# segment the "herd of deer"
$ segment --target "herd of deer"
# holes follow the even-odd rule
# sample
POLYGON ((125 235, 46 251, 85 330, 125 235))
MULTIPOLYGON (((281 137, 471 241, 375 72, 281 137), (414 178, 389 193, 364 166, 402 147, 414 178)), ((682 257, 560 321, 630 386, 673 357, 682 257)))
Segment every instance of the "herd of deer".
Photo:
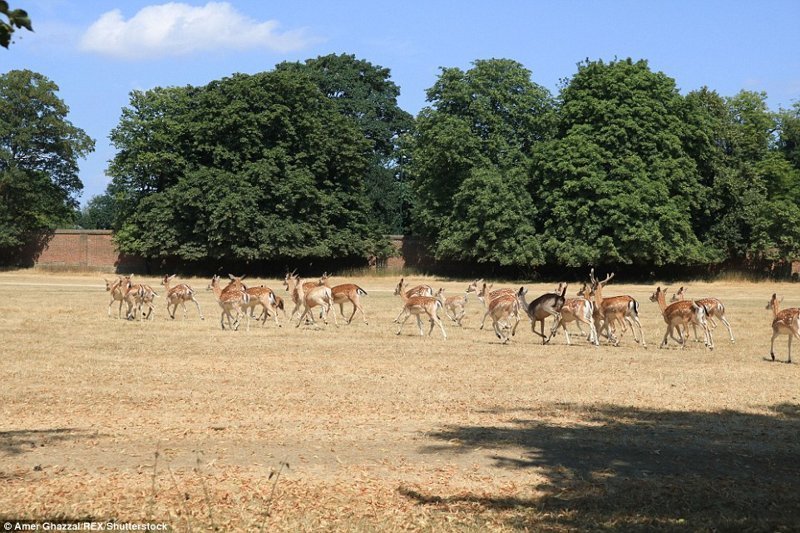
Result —
MULTIPOLYGON (((601 338, 616 346, 629 326, 635 342, 647 346, 639 317, 639 303, 629 295, 603 297, 603 289, 614 277, 613 273, 598 281, 591 268, 588 283, 584 283, 574 298, 566 298, 567 285, 562 282, 554 292, 543 294, 529 303, 526 298, 527 289, 494 289, 482 279, 473 280, 462 295, 445 297, 443 288, 435 292, 429 284, 408 287, 402 278, 393 292, 402 299, 403 308, 393 322, 399 323, 398 336, 409 317, 415 316, 420 335, 424 335, 423 318, 430 323, 429 336, 437 325, 446 340, 447 334, 437 311, 442 308, 450 320, 461 327, 469 294, 475 293, 485 310, 480 326, 483 330, 487 318, 491 318, 495 334, 505 344, 514 336, 523 312, 530 318, 532 331, 546 345, 559 330, 563 330, 567 344, 571 344, 567 323, 574 322, 586 340, 597 347, 601 338), (545 334, 545 319, 553 317, 553 324, 549 333, 545 334)), ((666 289, 657 288, 649 300, 658 304, 667 327, 660 347, 666 346, 670 337, 685 349, 690 325, 693 329, 695 340, 699 342, 697 327, 701 328, 706 348, 714 349, 712 329, 717 327, 716 318, 727 328, 732 343, 735 339, 722 302, 718 298, 686 299, 686 289, 682 287, 666 302, 666 289)), ((305 322, 315 323, 315 309, 320 308, 319 316, 326 324, 329 313, 338 327, 334 304, 338 304, 340 314, 344 317, 344 303, 352 303, 352 312, 345 322, 350 323, 358 311, 366 325, 367 319, 359 298, 368 294, 364 289, 352 283, 329 286, 330 276, 326 273, 317 281, 304 282, 296 273, 286 273, 283 283, 295 305, 289 317, 293 318, 302 310, 296 328, 305 322)), ((267 286, 247 287, 240 277, 229 275, 230 281, 223 287, 218 276, 213 277, 207 289, 213 292, 221 309, 220 326, 237 330, 243 317, 249 330, 250 317, 265 323, 270 316, 279 327, 279 310, 286 316, 283 299, 267 286), (255 312, 260 306, 261 314, 255 318, 255 312)), ((119 302, 118 317, 121 317, 123 303, 127 305, 126 319, 151 319, 157 294, 149 285, 134 283, 131 276, 121 276, 115 281, 106 280, 106 289, 112 296, 107 310, 110 318, 112 304, 119 302)), ((800 336, 800 308, 779 309, 781 301, 774 293, 766 307, 773 310, 772 336, 770 354, 774 362, 774 341, 780 334, 788 335, 788 362, 791 363, 792 338, 800 336)), ((186 302, 194 302, 200 317, 204 318, 193 289, 185 283, 171 286, 173 275, 162 278, 161 285, 165 288, 168 314, 174 319, 179 303, 187 319, 186 302)))

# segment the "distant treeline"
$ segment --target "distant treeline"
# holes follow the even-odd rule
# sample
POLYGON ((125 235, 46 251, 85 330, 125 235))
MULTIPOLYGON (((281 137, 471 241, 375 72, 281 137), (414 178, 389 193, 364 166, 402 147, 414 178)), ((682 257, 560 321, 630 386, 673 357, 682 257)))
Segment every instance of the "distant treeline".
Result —
MULTIPOLYGON (((32 162, 38 160, 18 148, 15 107, 32 106, 43 80, 11 88, 17 70, 3 76, 0 114, 3 130, 0 193, 10 209, 0 215, 0 230, 18 234, 16 240, 0 238, 0 247, 11 250, 41 225, 71 222, 86 228, 113 228, 123 253, 182 263, 337 260, 363 260, 392 253, 385 234, 402 233, 425 241, 430 257, 444 265, 529 272, 579 269, 586 265, 615 265, 630 271, 711 271, 723 265, 779 263, 800 256, 800 102, 776 112, 768 109, 765 93, 744 91, 724 97, 705 87, 681 95, 672 77, 651 70, 645 60, 583 61, 555 96, 532 80, 531 72, 513 59, 477 60, 468 71, 445 67, 427 94, 428 105, 415 118, 397 106, 398 88, 387 69, 349 55, 331 55, 296 63, 280 63, 274 70, 253 75, 236 74, 201 87, 168 87, 134 92, 110 138, 117 151, 107 170, 112 179, 107 191, 74 215, 77 165, 65 165, 75 178, 62 188, 54 175, 51 189, 69 209, 36 218, 36 195, 16 181, 32 176, 41 182, 49 172, 32 162)), ((67 156, 82 155, 91 143, 74 132, 64 142, 81 141, 67 156)))

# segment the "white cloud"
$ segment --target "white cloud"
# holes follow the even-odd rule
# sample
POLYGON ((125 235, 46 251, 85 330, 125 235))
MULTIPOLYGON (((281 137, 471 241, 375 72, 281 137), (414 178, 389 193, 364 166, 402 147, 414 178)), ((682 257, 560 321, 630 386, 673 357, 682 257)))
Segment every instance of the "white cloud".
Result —
POLYGON ((144 7, 126 22, 119 8, 107 12, 91 25, 81 38, 80 45, 82 50, 120 58, 135 59, 182 55, 209 50, 232 49, 238 50, 261 48, 282 52, 301 49, 314 41, 303 29, 278 32, 279 23, 274 20, 259 22, 240 14, 228 2, 209 2, 203 7, 174 2, 144 7))

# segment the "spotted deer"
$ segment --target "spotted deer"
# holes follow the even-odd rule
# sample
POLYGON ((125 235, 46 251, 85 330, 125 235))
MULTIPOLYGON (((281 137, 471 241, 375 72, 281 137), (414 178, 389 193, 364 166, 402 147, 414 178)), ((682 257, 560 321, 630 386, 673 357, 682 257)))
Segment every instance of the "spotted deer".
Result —
POLYGON ((334 303, 339 305, 341 315, 344 316, 343 305, 347 302, 352 303, 353 307, 352 315, 346 320, 346 324, 350 324, 357 311, 360 311, 364 323, 368 324, 363 308, 360 301, 360 296, 367 296, 367 292, 358 285, 350 283, 341 284, 331 287, 329 286, 330 277, 326 271, 320 279, 321 283, 325 286, 330 288, 334 303))
POLYGON ((461 295, 444 296, 442 288, 439 298, 442 302, 444 311, 448 318, 460 326, 463 327, 462 321, 466 313, 465 308, 467 303, 469 291, 461 295))
MULTIPOLYGON (((732 332, 732 328, 725 315, 725 307, 719 299, 712 297, 698 299, 694 301, 702 305, 707 309, 708 313, 707 319, 713 329, 717 328, 717 324, 714 318, 719 318, 727 328, 730 338, 730 342, 735 342, 734 336, 732 332)), ((671 302, 681 301, 685 300, 687 288, 681 286, 677 292, 671 298, 671 302)), ((695 340, 699 342, 696 326, 693 326, 695 340)))
MULTIPOLYGON (((586 335, 581 326, 582 323, 587 326, 589 330, 588 341, 596 346, 600 344, 594 322, 594 305, 591 300, 581 297, 567 298, 560 312, 561 317, 556 324, 555 329, 562 328, 564 332, 567 344, 571 345, 567 324, 571 322, 575 322, 582 335, 586 335)), ((556 294, 562 293, 566 288, 566 283, 560 283, 558 287, 555 291, 556 294)))
POLYGON ((513 289, 505 288, 490 290, 493 284, 486 284, 482 279, 472 283, 480 283, 480 290, 476 292, 478 300, 481 301, 484 307, 484 312, 479 329, 483 329, 486 318, 490 316, 489 307, 492 301, 502 296, 511 296, 516 298, 518 292, 513 289))
MULTIPOLYGON (((289 293, 294 305, 294 307, 290 315, 290 319, 293 319, 303 306, 304 303, 298 295, 297 289, 299 277, 295 271, 286 274, 283 283, 285 288, 289 293)), ((308 293, 313 289, 321 285, 321 281, 316 282, 312 281, 302 282, 303 294, 308 293)))
POLYGON ((485 316, 491 317, 494 331, 496 336, 505 344, 509 342, 511 336, 515 335, 516 329, 520 321, 520 303, 516 295, 501 294, 496 298, 490 301, 487 307, 487 312, 485 316), (513 326, 510 324, 513 320, 513 326))
POLYGON ((166 294, 167 310, 171 319, 175 319, 175 313, 179 304, 181 304, 185 321, 188 317, 187 311, 185 303, 189 301, 193 302, 196 306, 201 320, 205 320, 200 307, 200 306, 194 295, 194 290, 188 284, 182 283, 170 288, 170 283, 177 275, 165 275, 160 284, 165 288, 166 294), (172 306, 172 310, 170 313, 170 306, 172 306))
POLYGON ((606 284, 614 278, 614 273, 608 274, 604 280, 600 281, 595 278, 593 267, 590 272, 590 285, 589 295, 595 305, 594 316, 595 327, 598 333, 604 332, 608 342, 618 346, 619 340, 614 335, 614 323, 622 324, 622 335, 626 330, 625 324, 630 325, 635 341, 646 347, 642 326, 638 316, 639 312, 639 303, 633 298, 626 295, 603 298, 602 291, 606 284))
POLYGON ((134 284, 131 280, 132 276, 127 276, 125 280, 123 292, 123 298, 127 305, 126 319, 131 320, 135 320, 137 313, 143 319, 152 320, 154 317, 153 312, 155 308, 153 301, 158 295, 148 284, 134 284), (145 305, 149 308, 146 317, 144 314, 143 308, 145 305))
POLYGON ((270 288, 263 285, 260 286, 246 288, 245 291, 250 299, 243 309, 249 316, 254 317, 254 312, 257 307, 261 306, 262 312, 256 320, 261 320, 264 326, 268 317, 273 316, 276 326, 282 327, 278 320, 278 302, 274 291, 270 288))
MULTIPOLYGON (((214 275, 207 289, 213 292, 221 309, 220 324, 223 331, 225 328, 225 319, 227 319, 229 329, 238 330, 243 312, 242 311, 243 306, 249 304, 250 298, 241 284, 241 277, 236 280, 231 276, 232 282, 224 288, 220 286, 220 279, 218 275, 214 275)), ((249 328, 249 319, 246 326, 249 328)))
POLYGON ((714 347, 712 335, 706 321, 707 312, 705 307, 700 303, 687 300, 675 302, 667 306, 666 301, 666 291, 658 287, 650 297, 650 301, 656 302, 659 306, 667 326, 660 348, 666 347, 668 343, 668 338, 671 337, 680 344, 682 349, 685 349, 689 325, 699 326, 703 329, 705 336, 705 344, 711 351, 714 347), (674 336, 674 329, 678 331, 679 339, 674 336))
POLYGON ((402 278, 395 290, 395 294, 400 296, 404 304, 402 311, 398 317, 403 316, 405 317, 400 324, 396 334, 400 335, 405 322, 413 315, 416 319, 419 330, 420 336, 424 336, 421 315, 427 316, 430 322, 430 328, 428 335, 430 336, 435 326, 438 325, 445 340, 447 335, 438 314, 438 309, 442 307, 442 303, 440 299, 441 291, 435 295, 429 296, 409 295, 404 286, 404 281, 402 278))
MULTIPOLYGON (((433 288, 428 285, 419 285, 409 288, 402 277, 394 291, 394 296, 400 296, 404 303, 407 298, 418 296, 433 297, 433 288)), ((393 322, 397 324, 405 312, 405 307, 400 312, 393 322)))
POLYGON ((791 349, 793 337, 800 340, 800 308, 788 308, 780 311, 780 303, 782 303, 783 299, 778 300, 777 294, 773 293, 771 298, 767 305, 767 309, 773 310, 772 334, 770 352, 771 360, 775 362, 774 345, 775 339, 780 335, 788 335, 788 354, 787 363, 791 363, 791 349))

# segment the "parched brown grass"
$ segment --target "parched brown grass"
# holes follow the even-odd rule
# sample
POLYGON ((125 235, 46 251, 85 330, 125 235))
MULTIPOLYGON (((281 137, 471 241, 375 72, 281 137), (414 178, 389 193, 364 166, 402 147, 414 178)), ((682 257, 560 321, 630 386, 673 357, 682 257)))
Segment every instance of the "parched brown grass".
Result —
MULTIPOLYGON (((393 320, 401 306, 391 277, 353 279, 370 293, 363 299, 369 322, 316 328, 251 324, 250 331, 221 331, 218 308, 203 279, 186 280, 198 291, 205 322, 189 307, 189 320, 168 319, 162 289, 153 322, 108 319, 102 275, 60 275, 21 271, 0 274, 0 410, 0 518, 165 522, 177 530, 464 530, 789 531, 800 525, 800 365, 768 362, 771 315, 764 307, 772 291, 786 296, 785 305, 800 305, 799 285, 754 283, 691 284, 691 297, 717 296, 725 302, 737 341, 732 345, 722 324, 714 331, 717 348, 711 353, 695 342, 686 349, 657 349, 665 328, 657 306, 647 300, 654 286, 610 284, 606 295, 630 294, 639 300, 648 348, 636 346, 628 332, 619 347, 591 347, 577 334, 569 348, 561 335, 543 347, 524 321, 510 345, 500 345, 490 330, 479 331, 480 304, 472 295, 463 329, 445 320, 448 336, 419 337, 412 318, 398 338, 393 320)), ((456 294, 468 283, 416 278, 456 294)), ((526 284, 530 297, 554 288, 550 285, 526 284)), ((786 337, 779 338, 778 358, 786 360, 786 337)), ((287 297, 278 280, 262 280, 287 297)))

